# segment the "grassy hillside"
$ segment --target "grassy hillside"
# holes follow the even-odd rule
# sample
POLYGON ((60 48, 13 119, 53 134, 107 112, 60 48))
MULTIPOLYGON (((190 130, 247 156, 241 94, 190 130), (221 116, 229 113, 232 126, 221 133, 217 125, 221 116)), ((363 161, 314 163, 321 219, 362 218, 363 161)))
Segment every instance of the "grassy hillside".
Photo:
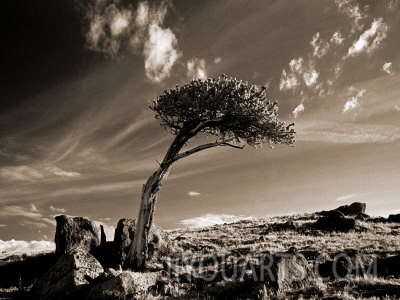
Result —
MULTIPOLYGON (((152 289, 143 297, 147 298, 218 299, 275 298, 292 299, 400 299, 400 263, 396 260, 387 261, 386 257, 396 257, 400 251, 400 224, 387 222, 381 219, 356 220, 356 228, 347 232, 326 232, 313 229, 312 225, 320 216, 316 214, 297 215, 248 220, 196 229, 181 229, 165 232, 175 254, 156 257, 150 265, 150 272, 157 272, 164 277, 162 286, 152 289), (267 284, 254 276, 254 272, 258 273, 260 263, 259 258, 268 253, 274 254, 286 251, 294 246, 296 253, 305 257, 311 270, 317 270, 322 280, 296 290, 286 290, 278 295, 269 294, 267 284), (377 273, 370 272, 369 276, 357 275, 357 268, 364 266, 366 270, 374 261, 375 256, 377 264, 377 273), (234 277, 230 271, 227 281, 220 270, 223 263, 232 269, 233 264, 238 264, 238 272, 234 277), (341 258, 335 265, 338 275, 332 273, 332 263, 336 258, 341 258), (349 258, 348 263, 343 263, 343 258, 349 258)), ((1 286, 0 297, 23 298, 35 280, 55 261, 53 253, 34 257, 13 257, 0 261, 1 286)))

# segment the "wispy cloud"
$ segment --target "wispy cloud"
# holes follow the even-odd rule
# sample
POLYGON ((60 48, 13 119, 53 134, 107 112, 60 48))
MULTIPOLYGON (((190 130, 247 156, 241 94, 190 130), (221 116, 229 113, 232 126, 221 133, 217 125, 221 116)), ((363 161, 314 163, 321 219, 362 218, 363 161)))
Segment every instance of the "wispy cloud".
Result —
POLYGON ((297 140, 308 140, 335 143, 343 143, 347 144, 362 143, 388 143, 398 141, 400 140, 400 130, 399 126, 390 125, 364 124, 357 124, 345 122, 343 120, 336 122, 322 121, 316 122, 297 124, 298 129, 297 140))
POLYGON ((348 57, 356 56, 362 53, 370 54, 380 47, 382 43, 386 38, 389 27, 386 23, 384 23, 382 18, 378 18, 373 21, 369 29, 368 29, 362 33, 357 41, 355 41, 348 51, 348 57))
POLYGON ((82 175, 78 172, 73 172, 65 171, 57 167, 50 167, 48 170, 55 175, 63 177, 74 177, 82 175))
POLYGON ((221 63, 222 59, 221 57, 217 57, 214 59, 214 63, 217 64, 221 63))
POLYGON ((65 213, 66 211, 67 210, 63 208, 59 208, 52 206, 54 205, 50 205, 49 209, 53 212, 61 213, 65 213))
POLYGON ((382 71, 383 71, 388 74, 392 74, 392 62, 386 62, 382 67, 382 71))
POLYGON ((345 201, 356 198, 362 195, 358 194, 345 194, 347 195, 343 195, 336 198, 335 201, 342 202, 340 201, 345 201))
POLYGON ((6 257, 10 255, 17 254, 25 254, 32 255, 45 252, 51 252, 55 251, 55 243, 48 241, 25 241, 17 240, 11 239, 13 240, 6 241, 0 240, 0 257, 6 257))
POLYGON ((0 170, 0 177, 8 180, 23 181, 35 181, 44 179, 54 177, 54 175, 62 177, 74 177, 82 175, 78 172, 66 171, 61 169, 61 168, 53 166, 46 166, 46 164, 41 165, 29 166, 28 165, 16 166, 5 167, 0 170))
POLYGON ((46 217, 40 212, 39 211, 36 206, 33 205, 29 208, 23 206, 15 205, 7 205, 1 207, 0 214, 1 217, 23 217, 27 219, 29 219, 29 221, 24 220, 24 222, 30 222, 41 223, 43 227, 47 227, 50 223, 50 225, 55 225, 55 221, 50 219, 46 217))
POLYGON ((300 113, 304 112, 304 105, 305 104, 301 103, 293 110, 292 114, 294 118, 297 118, 300 113))
POLYGON ((246 220, 253 219, 253 217, 243 216, 239 216, 227 214, 206 214, 204 215, 199 217, 183 220, 180 223, 185 226, 192 228, 198 228, 215 225, 219 224, 230 223, 242 220, 246 220))
POLYGON ((191 79, 206 79, 207 77, 206 67, 206 63, 204 59, 199 59, 195 58, 190 60, 187 63, 187 77, 191 79))
POLYGON ((354 94, 353 96, 348 99, 344 105, 342 112, 344 113, 352 111, 360 107, 361 105, 359 102, 359 101, 364 95, 366 91, 365 89, 359 90, 355 89, 354 87, 350 87, 350 93, 354 94))
POLYGON ((200 193, 195 191, 192 191, 188 192, 188 194, 191 198, 192 197, 200 196, 200 193))
POLYGON ((40 179, 44 177, 44 175, 39 171, 29 166, 18 166, 16 167, 6 167, 1 169, 0 172, 0 177, 9 180, 28 181, 32 181, 40 179))

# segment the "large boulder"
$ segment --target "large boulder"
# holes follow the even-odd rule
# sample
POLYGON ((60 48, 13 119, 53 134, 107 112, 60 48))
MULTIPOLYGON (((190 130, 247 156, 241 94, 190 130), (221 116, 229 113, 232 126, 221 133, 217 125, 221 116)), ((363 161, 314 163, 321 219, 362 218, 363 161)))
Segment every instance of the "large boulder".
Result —
POLYGON ((73 217, 62 215, 60 215, 55 217, 57 223, 56 228, 55 240, 56 248, 56 253, 62 254, 72 252, 76 250, 81 250, 84 252, 88 252, 99 246, 102 240, 102 231, 100 225, 95 222, 83 217, 73 217))
POLYGON ((34 299, 44 300, 59 299, 70 299, 83 294, 90 283, 104 271, 101 265, 92 255, 81 250, 76 250, 70 253, 63 254, 58 260, 35 284, 32 288, 32 295, 34 299))
MULTIPOLYGON (((131 244, 134 238, 136 225, 136 219, 121 219, 118 223, 117 227, 115 231, 114 241, 114 245, 116 250, 116 254, 117 264, 123 265, 131 246, 131 244)), ((150 265, 152 260, 157 260, 159 254, 167 254, 170 250, 170 248, 167 237, 165 233, 162 229, 157 226, 153 224, 150 230, 150 233, 148 239, 148 262, 150 265)))
POLYGON ((389 222, 400 223, 400 214, 391 214, 390 216, 389 214, 388 221, 389 222))
POLYGON ((89 292, 88 299, 95 300, 131 299, 146 299, 150 294, 151 296, 153 290, 156 290, 156 284, 161 274, 155 272, 147 273, 137 273, 128 271, 124 271, 115 277, 94 286, 89 292))
POLYGON ((361 214, 359 213, 365 214, 366 207, 366 203, 355 202, 349 205, 346 205, 338 207, 337 210, 341 212, 346 216, 355 216, 361 214))

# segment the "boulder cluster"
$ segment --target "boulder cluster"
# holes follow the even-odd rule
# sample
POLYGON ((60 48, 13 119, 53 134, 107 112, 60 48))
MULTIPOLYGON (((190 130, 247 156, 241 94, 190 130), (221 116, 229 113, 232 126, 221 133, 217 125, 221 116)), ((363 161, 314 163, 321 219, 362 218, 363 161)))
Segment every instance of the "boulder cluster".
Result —
MULTIPOLYGON (((33 286, 31 292, 34 299, 71 299, 75 297, 90 299, 123 299, 130 295, 140 295, 146 291, 149 286, 156 285, 157 273, 150 273, 146 274, 123 271, 121 267, 127 255, 135 233, 135 219, 122 219, 118 222, 115 232, 114 241, 107 242, 103 226, 87 218, 61 215, 55 218, 57 223, 55 236, 56 252, 59 256, 56 262, 33 286)), ((163 251, 167 251, 168 244, 164 232, 159 228, 153 225, 149 240, 149 258, 150 262, 163 251)))

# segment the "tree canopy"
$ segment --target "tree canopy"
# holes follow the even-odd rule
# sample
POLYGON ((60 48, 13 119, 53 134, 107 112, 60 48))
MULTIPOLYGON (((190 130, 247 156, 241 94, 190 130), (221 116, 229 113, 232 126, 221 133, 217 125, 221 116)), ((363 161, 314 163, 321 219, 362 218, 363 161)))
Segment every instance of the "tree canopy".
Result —
POLYGON ((154 100, 150 109, 156 112, 156 118, 161 119, 161 124, 173 134, 177 135, 183 131, 193 136, 201 132, 210 135, 217 136, 217 142, 223 145, 230 143, 236 144, 245 143, 260 148, 265 142, 276 144, 294 144, 295 138, 294 123, 288 125, 278 119, 278 106, 276 101, 271 102, 267 99, 265 87, 259 89, 254 85, 223 75, 215 79, 200 80, 202 79, 193 80, 181 87, 177 86, 173 89, 164 91, 164 93, 154 100))

